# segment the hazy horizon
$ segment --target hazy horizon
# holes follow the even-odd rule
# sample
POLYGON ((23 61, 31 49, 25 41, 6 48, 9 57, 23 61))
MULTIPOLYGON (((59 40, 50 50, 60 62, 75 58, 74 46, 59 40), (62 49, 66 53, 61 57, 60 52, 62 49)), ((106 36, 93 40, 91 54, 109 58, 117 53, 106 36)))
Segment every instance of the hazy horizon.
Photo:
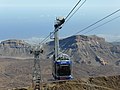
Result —
MULTIPOLYGON (((44 0, 45 1, 34 0, 36 1, 30 0, 22 0, 18 1, 14 0, 10 1, 11 0, 0 0, 0 29, 1 31, 0 36, 0 40, 13 39, 29 39, 34 37, 37 38, 45 38, 49 33, 53 31, 53 27, 55 18, 58 16, 62 16, 66 17, 66 16, 73 7, 78 1, 78 0, 71 1, 67 0, 62 0, 58 1, 54 0, 50 1, 44 0)), ((100 0, 101 1, 91 0, 87 0, 86 2, 80 9, 69 21, 60 31, 60 37, 64 37, 74 35, 75 33, 91 24, 102 18, 119 9, 120 7, 120 1, 100 0)), ((119 39, 120 39, 120 27, 119 22, 120 24, 120 18, 117 19, 93 31, 86 34, 84 35, 95 35, 102 36, 106 38, 106 40, 113 41, 119 39)), ((114 15, 98 24, 91 28, 89 29, 91 29, 115 17, 120 15, 120 12, 119 12, 114 15)), ((82 32, 78 34, 84 34, 84 32, 82 32)), ((81 4, 84 1, 82 0, 81 4)))

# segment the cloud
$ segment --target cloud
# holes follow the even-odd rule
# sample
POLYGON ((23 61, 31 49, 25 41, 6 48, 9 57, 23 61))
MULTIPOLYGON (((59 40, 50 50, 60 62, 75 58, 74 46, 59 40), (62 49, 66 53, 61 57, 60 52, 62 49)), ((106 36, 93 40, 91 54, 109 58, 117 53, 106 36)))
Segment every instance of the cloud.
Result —
POLYGON ((120 35, 110 35, 102 34, 98 34, 96 35, 104 38, 105 38, 106 41, 111 42, 120 42, 120 35))
MULTIPOLYGON (((41 43, 41 41, 43 41, 45 38, 39 38, 39 37, 31 37, 31 38, 21 39, 19 38, 18 40, 22 40, 32 45, 39 45, 41 43)), ((8 40, 8 39, 0 40, 0 44, 2 41, 8 40)), ((45 43, 51 40, 49 39, 47 41, 42 42, 42 43, 45 43)), ((10 40, 10 39, 9 39, 10 40)))
MULTIPOLYGON (((108 34, 110 35, 106 34, 97 34, 97 36, 105 38, 106 41, 109 42, 120 42, 120 35, 112 35, 108 34)), ((45 39, 45 38, 34 37, 30 37, 32 38, 24 39, 24 40, 29 43, 32 44, 37 44, 38 45, 41 41, 45 39)), ((65 37, 60 37, 60 39, 65 39, 63 38, 71 37, 69 36, 65 37)), ((47 40, 47 42, 52 40, 49 40, 51 39, 47 40)))
POLYGON ((34 37, 30 37, 32 38, 24 39, 23 38, 24 41, 30 44, 34 44, 38 45, 44 38, 34 37))

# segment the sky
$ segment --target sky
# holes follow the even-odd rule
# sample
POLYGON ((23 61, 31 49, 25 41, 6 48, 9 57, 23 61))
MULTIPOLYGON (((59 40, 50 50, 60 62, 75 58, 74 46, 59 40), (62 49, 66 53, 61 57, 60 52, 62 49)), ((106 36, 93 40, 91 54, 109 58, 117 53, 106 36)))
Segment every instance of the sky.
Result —
MULTIPOLYGON (((40 40, 37 38, 45 38, 51 32, 54 30, 54 26, 55 18, 59 16, 67 17, 66 16, 70 11, 78 1, 79 0, 0 0, 0 40, 13 39, 24 39, 28 40, 32 39, 33 40, 35 39, 40 40)), ((86 2, 75 14, 63 27, 60 31, 60 37, 65 37, 73 35, 77 32, 91 24, 102 18, 119 9, 120 9, 120 0, 87 0, 86 2)), ((90 32, 85 34, 86 35, 96 35, 104 37, 109 41, 120 40, 120 18, 117 19, 109 23, 90 32)), ((87 30, 89 30, 113 18, 120 15, 120 11, 112 16, 91 28, 87 30)), ((82 32, 78 34, 84 34, 84 32, 82 32)), ((85 0, 81 0, 81 4, 83 1, 85 0)), ((86 29, 85 33, 87 31, 86 29)))

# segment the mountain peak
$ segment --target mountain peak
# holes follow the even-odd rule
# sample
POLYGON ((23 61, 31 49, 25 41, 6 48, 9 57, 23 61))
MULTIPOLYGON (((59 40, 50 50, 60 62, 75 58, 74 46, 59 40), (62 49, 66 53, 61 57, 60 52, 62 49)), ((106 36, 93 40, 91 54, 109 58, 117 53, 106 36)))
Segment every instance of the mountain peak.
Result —
MULTIPOLYGON (((65 52, 66 53, 70 56, 71 56, 74 61, 76 62, 89 64, 96 65, 104 65, 113 63, 116 58, 116 61, 119 57, 120 59, 119 53, 115 53, 120 51, 115 49, 116 46, 114 46, 111 44, 105 41, 105 39, 101 37, 99 37, 95 35, 88 36, 82 35, 75 35, 67 38, 65 38, 60 40, 60 46, 61 52, 65 52)), ((49 42, 48 45, 51 52, 53 49, 52 47, 54 46, 54 42, 52 41, 53 42, 49 42)))
POLYGON ((13 39, 9 39, 9 40, 2 41, 0 44, 0 52, 1 50, 0 55, 3 56, 25 56, 29 54, 29 50, 30 44, 27 43, 22 40, 13 39))

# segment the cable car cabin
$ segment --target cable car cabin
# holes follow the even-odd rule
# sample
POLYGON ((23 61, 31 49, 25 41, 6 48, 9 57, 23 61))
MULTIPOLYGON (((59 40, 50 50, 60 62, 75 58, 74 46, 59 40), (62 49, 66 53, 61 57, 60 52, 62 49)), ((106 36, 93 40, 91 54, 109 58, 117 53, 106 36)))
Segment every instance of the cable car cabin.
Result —
POLYGON ((53 69, 52 73, 54 78, 57 80, 68 80, 72 79, 71 73, 71 69, 72 61, 71 61, 69 56, 66 54, 60 54, 57 59, 58 60, 55 60, 55 56, 54 55, 53 62, 53 69))

